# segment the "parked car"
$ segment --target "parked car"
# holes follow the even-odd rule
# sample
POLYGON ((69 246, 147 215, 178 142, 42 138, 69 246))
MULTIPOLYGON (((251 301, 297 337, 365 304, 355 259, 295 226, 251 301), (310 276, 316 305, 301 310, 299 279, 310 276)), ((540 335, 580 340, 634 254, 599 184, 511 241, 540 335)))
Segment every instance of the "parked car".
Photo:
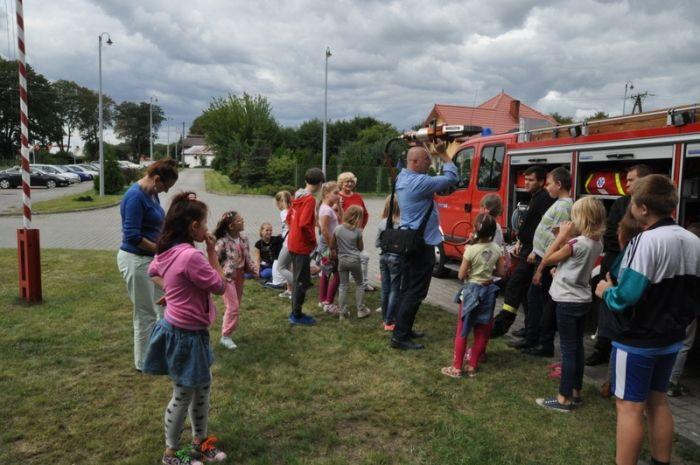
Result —
POLYGON ((71 184, 81 182, 80 178, 78 175, 67 170, 60 169, 60 165, 36 164, 31 164, 30 167, 39 169, 44 172, 56 175, 64 178, 71 184))
POLYGON ((76 165, 65 165, 65 168, 72 172, 76 174, 80 177, 81 181, 86 181, 91 180, 93 179, 93 175, 87 172, 81 168, 76 165))
MULTIPOLYGON (((42 186, 49 188, 53 188, 57 186, 67 186, 71 183, 66 178, 50 173, 44 171, 35 167, 30 167, 30 183, 31 187, 42 186)), ((20 167, 16 166, 0 173, 0 188, 5 189, 14 188, 20 186, 22 183, 22 176, 20 167)))
POLYGON ((94 176, 97 176, 99 173, 99 164, 93 163, 84 163, 75 165, 73 165, 81 168, 85 171, 94 176))
POLYGON ((83 180, 80 176, 68 169, 66 165, 51 165, 52 167, 56 169, 62 174, 68 177, 71 182, 82 182, 83 180))
POLYGON ((142 167, 129 161, 125 160, 117 160, 118 163, 120 167, 124 170, 129 169, 133 169, 140 170, 142 167))

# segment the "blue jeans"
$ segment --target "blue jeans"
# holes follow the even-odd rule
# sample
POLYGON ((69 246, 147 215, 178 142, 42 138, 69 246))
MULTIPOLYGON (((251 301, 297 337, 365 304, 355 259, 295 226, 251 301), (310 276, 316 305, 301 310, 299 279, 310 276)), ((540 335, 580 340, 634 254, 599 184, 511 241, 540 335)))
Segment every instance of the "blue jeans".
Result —
POLYGON ((556 307, 557 326, 559 331, 562 362, 559 393, 568 399, 572 399, 573 389, 581 391, 584 371, 584 350, 583 341, 585 318, 586 313, 590 307, 590 303, 567 303, 557 302, 556 307))
POLYGON ((399 296, 401 283, 401 256, 390 253, 381 253, 379 262, 381 277, 381 304, 383 321, 388 324, 394 323, 396 315, 396 308, 399 296))

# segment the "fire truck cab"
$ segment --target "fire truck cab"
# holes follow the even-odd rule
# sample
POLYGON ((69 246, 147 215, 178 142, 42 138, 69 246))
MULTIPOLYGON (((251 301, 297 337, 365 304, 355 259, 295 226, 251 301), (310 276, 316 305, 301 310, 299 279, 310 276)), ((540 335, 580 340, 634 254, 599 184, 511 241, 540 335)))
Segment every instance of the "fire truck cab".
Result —
POLYGON ((569 125, 534 129, 483 137, 477 136, 469 138, 461 144, 452 157, 459 170, 460 181, 454 190, 436 196, 444 242, 436 248, 436 263, 433 274, 437 277, 445 277, 450 270, 458 267, 482 198, 491 193, 497 193, 503 201, 504 211, 498 220, 503 228, 506 240, 513 240, 516 225, 511 224, 512 213, 520 205, 522 209, 530 199, 524 188, 523 173, 529 166, 540 165, 548 171, 559 166, 568 168, 572 175, 572 196, 576 199, 589 194, 600 198, 608 209, 618 197, 625 195, 625 173, 630 166, 642 163, 648 165, 653 172, 670 176, 678 187, 680 201, 676 213, 677 221, 683 226, 700 221, 700 125, 698 117, 700 104, 569 125))

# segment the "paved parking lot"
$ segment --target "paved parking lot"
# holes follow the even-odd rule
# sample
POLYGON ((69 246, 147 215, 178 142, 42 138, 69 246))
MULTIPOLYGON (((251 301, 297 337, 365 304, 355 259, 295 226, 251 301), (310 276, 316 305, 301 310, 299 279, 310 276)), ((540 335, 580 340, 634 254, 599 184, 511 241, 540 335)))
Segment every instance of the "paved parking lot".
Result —
MULTIPOLYGON (((32 226, 41 230, 41 247, 54 248, 110 250, 117 251, 121 242, 119 206, 106 209, 76 213, 36 215, 32 226)), ((222 196, 205 192, 202 170, 189 169, 181 171, 179 180, 170 193, 162 196, 161 200, 166 208, 171 195, 182 190, 193 191, 210 206, 209 227, 214 228, 220 215, 229 210, 235 210, 245 218, 245 231, 253 241, 257 240, 260 224, 265 221, 272 223, 276 234, 280 231, 279 216, 272 197, 264 196, 222 196)), ((696 374, 688 381, 694 395, 671 399, 678 434, 700 446, 700 380, 696 374)), ((379 282, 378 251, 374 246, 374 237, 383 205, 384 198, 365 198, 370 218, 365 234, 365 241, 370 258, 370 279, 376 286, 379 282)), ((452 298, 460 286, 456 279, 432 279, 427 302, 454 313, 456 308, 452 298)), ((16 229, 22 226, 22 217, 0 217, 0 248, 16 248, 16 229)), ((33 198, 38 199, 80 191, 81 187, 90 188, 83 183, 72 187, 50 190, 38 189, 33 192, 33 198)), ((21 189, 10 191, 0 191, 0 207, 21 202, 21 189)), ((606 367, 586 368, 586 377, 599 384, 606 375, 606 367)), ((587 353, 592 350, 590 337, 586 337, 587 353)), ((522 324, 522 315, 515 324, 522 324)), ((551 359, 542 361, 549 364, 551 359)), ((423 312, 422 317, 428 316, 423 312)))
MULTIPOLYGON (((46 200, 71 194, 78 194, 92 189, 93 185, 93 181, 86 181, 81 183, 77 183, 66 187, 58 187, 51 189, 43 187, 33 187, 31 192, 32 202, 46 200)), ((0 189, 0 213, 6 213, 16 211, 21 211, 22 199, 22 188, 16 188, 14 189, 0 189)))

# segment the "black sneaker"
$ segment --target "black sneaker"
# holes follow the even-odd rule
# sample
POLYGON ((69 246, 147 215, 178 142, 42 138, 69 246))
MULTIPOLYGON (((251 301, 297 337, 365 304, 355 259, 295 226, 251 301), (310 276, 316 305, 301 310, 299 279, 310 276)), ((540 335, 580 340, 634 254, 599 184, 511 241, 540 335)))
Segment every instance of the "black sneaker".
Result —
POLYGON ((670 397, 679 397, 684 396, 689 394, 689 391, 687 387, 679 383, 670 382, 667 391, 667 395, 670 397))
POLYGON ((583 405, 583 401, 582 397, 572 397, 571 404, 572 407, 574 408, 578 408, 582 406, 583 405))
POLYGON ((536 344, 529 343, 526 339, 517 339, 519 340, 514 340, 507 343, 507 346, 516 349, 525 349, 527 348, 534 347, 536 344))
POLYGON ((491 338, 496 338, 500 337, 504 335, 508 332, 516 317, 515 313, 505 310, 501 310, 494 320, 494 325, 491 334, 491 338))
POLYGON ((563 413, 570 413, 572 409, 572 404, 562 404, 558 401, 556 397, 550 398, 540 398, 536 399, 536 403, 541 406, 547 409, 563 413))
POLYGON ((541 357, 545 357, 549 358, 554 356, 554 352, 553 348, 545 348, 540 345, 536 346, 521 349, 521 353, 528 355, 541 357))
POLYGON ((606 354, 600 351, 596 350, 589 356, 585 359, 585 365, 590 366, 595 366, 603 364, 608 363, 610 358, 610 354, 606 354))

